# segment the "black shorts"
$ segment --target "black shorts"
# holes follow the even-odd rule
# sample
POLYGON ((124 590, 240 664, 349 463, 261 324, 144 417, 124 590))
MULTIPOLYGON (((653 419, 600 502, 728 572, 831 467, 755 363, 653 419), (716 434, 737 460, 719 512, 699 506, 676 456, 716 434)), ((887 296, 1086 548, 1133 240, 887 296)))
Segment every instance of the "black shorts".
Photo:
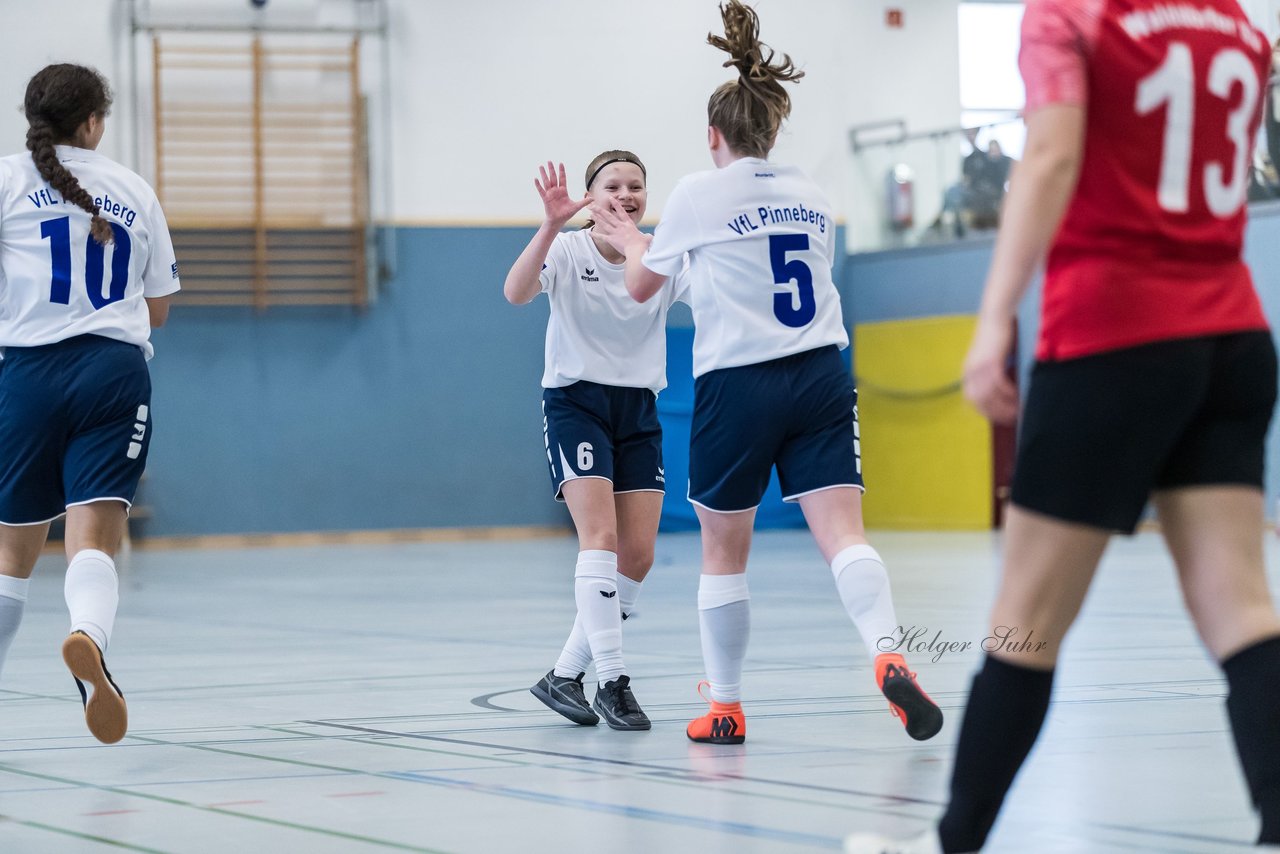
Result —
POLYGON ((661 442, 662 433, 656 406, 656 396, 650 389, 614 387, 587 381, 578 381, 566 387, 543 389, 544 442, 556 499, 561 501, 564 481, 582 478, 600 478, 611 482, 615 493, 644 491, 665 492, 665 486, 661 442))
POLYGON ((1265 439, 1277 398, 1277 357, 1270 332, 1262 331, 1161 342, 1059 362, 1040 362, 1034 366, 1020 433, 1012 487, 1013 504, 1058 519, 1126 533, 1135 530, 1151 491, 1201 485, 1242 485, 1263 488, 1265 439))
POLYGON ((0 366, 0 498, 0 524, 33 526, 57 518, 70 506, 115 499, 130 506, 145 466, 151 437, 150 405, 151 385, 145 357, 139 346, 95 335, 83 335, 45 346, 8 348, 0 366))
POLYGON ((759 506, 775 464, 784 500, 793 501, 809 493, 836 487, 863 487, 857 420, 857 396, 852 377, 834 345, 758 364, 710 371, 696 379, 690 454, 689 501, 714 512, 739 512, 759 506))

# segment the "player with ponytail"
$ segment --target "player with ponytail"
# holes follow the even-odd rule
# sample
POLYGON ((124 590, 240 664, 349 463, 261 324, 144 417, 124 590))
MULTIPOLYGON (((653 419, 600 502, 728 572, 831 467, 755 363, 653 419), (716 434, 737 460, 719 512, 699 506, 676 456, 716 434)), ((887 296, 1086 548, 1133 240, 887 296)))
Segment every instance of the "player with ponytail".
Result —
POLYGON ((152 188, 136 174, 96 152, 112 100, 107 82, 96 70, 62 63, 44 68, 29 81, 24 100, 28 153, 0 158, 0 434, 5 437, 0 449, 0 668, 22 618, 30 577, 54 519, 65 514, 66 597, 71 631, 61 651, 80 691, 90 732, 104 743, 119 741, 128 729, 125 699, 105 666, 104 655, 112 635, 119 600, 114 557, 125 533, 128 511, 145 465, 151 437, 150 331, 167 319, 169 296, 179 289, 177 266, 166 221, 152 188))
POLYGON ((698 742, 741 743, 747 729, 741 703, 743 664, 749 630, 749 597, 745 574, 755 514, 775 465, 786 501, 797 501, 834 577, 838 593, 872 660, 876 683, 913 739, 930 739, 942 727, 942 712, 920 688, 899 651, 899 629, 884 563, 867 541, 862 522, 862 481, 855 387, 839 353, 849 343, 831 270, 838 247, 830 204, 815 183, 795 167, 767 160, 792 104, 785 86, 804 77, 787 54, 780 55, 759 40, 759 19, 753 9, 735 0, 722 5, 723 34, 709 34, 708 43, 727 54, 735 76, 712 92, 708 105, 708 145, 717 169, 688 176, 677 183, 653 238, 641 233, 611 204, 592 205, 598 228, 626 258, 626 284, 633 297, 644 302, 687 261, 694 321, 695 406, 690 453, 690 499, 696 506, 703 536, 703 562, 698 601, 710 712, 688 724, 687 737, 698 742))

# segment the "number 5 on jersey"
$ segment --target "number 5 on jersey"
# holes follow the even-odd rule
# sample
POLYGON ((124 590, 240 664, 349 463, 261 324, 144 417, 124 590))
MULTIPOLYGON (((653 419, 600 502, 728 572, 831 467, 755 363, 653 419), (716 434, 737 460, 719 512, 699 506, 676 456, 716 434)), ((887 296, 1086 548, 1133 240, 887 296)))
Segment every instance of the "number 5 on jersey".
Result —
MULTIPOLYGON (((129 264, 131 249, 129 234, 124 227, 110 222, 114 237, 111 267, 111 276, 106 296, 102 292, 106 248, 89 235, 86 246, 84 280, 88 297, 95 310, 123 299, 129 279, 129 264)), ((51 261, 50 302, 65 305, 70 304, 72 261, 69 217, 62 217, 41 222, 41 238, 50 241, 51 261)))
POLYGON ((816 305, 811 268, 800 258, 787 259, 787 254, 791 252, 803 252, 808 250, 810 245, 809 236, 803 233, 770 234, 769 241, 770 260, 775 284, 786 285, 795 282, 795 292, 789 290, 774 293, 774 314, 780 322, 789 327, 800 328, 812 322, 816 314, 816 305))

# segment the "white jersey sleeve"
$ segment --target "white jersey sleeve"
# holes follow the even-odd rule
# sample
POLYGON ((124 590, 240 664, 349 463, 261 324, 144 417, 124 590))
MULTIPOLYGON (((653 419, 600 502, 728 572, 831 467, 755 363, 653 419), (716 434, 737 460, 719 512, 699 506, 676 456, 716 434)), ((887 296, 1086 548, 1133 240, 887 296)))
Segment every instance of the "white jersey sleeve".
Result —
POLYGON ((689 267, 684 254, 691 248, 702 245, 704 241, 703 232, 697 211, 689 192, 689 178, 679 181, 668 199, 653 240, 641 261, 652 272, 673 278, 689 267))
POLYGON ((542 293, 550 293, 559 278, 573 268, 567 247, 568 233, 562 232, 557 235, 548 251, 540 272, 539 276, 542 293))
POLYGON ((180 290, 179 270, 171 235, 167 224, 167 220, 157 198, 152 194, 152 203, 149 212, 151 239, 151 252, 142 275, 143 283, 143 294, 145 298, 157 298, 170 295, 180 290))
POLYGON ((668 308, 677 302, 691 303, 690 296, 690 290, 691 280, 689 263, 687 255, 685 255, 679 272, 670 277, 663 290, 668 308))

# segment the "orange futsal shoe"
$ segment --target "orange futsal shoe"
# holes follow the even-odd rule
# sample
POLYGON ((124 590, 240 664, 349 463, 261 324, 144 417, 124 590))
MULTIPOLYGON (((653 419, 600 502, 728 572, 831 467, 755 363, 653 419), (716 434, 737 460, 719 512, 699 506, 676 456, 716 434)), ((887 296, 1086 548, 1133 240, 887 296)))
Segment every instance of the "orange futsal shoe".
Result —
POLYGON ((693 742, 716 744, 743 744, 746 732, 745 718, 740 702, 728 704, 718 702, 708 697, 703 691, 705 685, 709 690, 709 682, 703 681, 698 684, 698 694, 711 705, 709 713, 690 722, 686 731, 688 738, 693 742))
POLYGON ((899 654, 887 653, 876 656, 875 663, 877 684, 889 702, 892 713, 901 720, 909 736, 917 740, 926 740, 937 734, 943 726, 943 715, 937 704, 917 685, 915 673, 909 671, 904 658, 899 654))

